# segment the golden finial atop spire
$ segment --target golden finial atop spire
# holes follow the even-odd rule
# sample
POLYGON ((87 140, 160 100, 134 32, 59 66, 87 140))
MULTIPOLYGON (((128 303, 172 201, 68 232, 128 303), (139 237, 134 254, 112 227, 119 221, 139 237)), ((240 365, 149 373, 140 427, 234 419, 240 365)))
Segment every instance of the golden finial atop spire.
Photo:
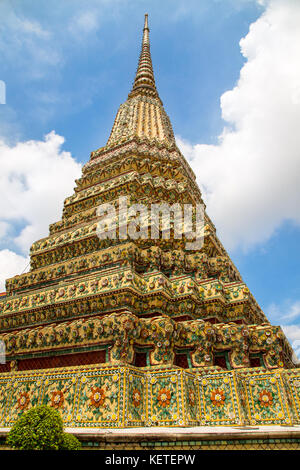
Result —
POLYGON ((148 13, 145 13, 144 28, 144 29, 148 28, 149 30, 148 25, 148 13))
POLYGON ((146 12, 145 16, 144 25, 144 32, 146 28, 147 29, 148 29, 149 32, 148 21, 148 15, 146 12))
POLYGON ((146 12, 145 17, 143 33, 142 46, 140 55, 139 62, 133 86, 131 93, 130 92, 129 97, 134 96, 138 94, 146 94, 153 97, 153 96, 158 97, 158 94, 156 89, 151 57, 150 50, 149 32, 148 19, 148 15, 146 12))
POLYGON ((148 19, 148 15, 146 12, 145 16, 144 25, 143 33, 143 37, 142 46, 146 44, 147 44, 150 49, 149 32, 148 19))

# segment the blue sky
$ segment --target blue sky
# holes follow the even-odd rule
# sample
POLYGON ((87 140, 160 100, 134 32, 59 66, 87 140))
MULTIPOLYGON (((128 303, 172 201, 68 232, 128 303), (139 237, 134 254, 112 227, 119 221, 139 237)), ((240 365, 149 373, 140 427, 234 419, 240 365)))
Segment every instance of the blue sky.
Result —
POLYGON ((299 155, 300 142, 297 132, 300 114, 300 88, 299 31, 300 9, 298 0, 89 0, 31 0, 3 0, 0 5, 0 79, 6 83, 6 104, 0 104, 0 156, 2 171, 0 178, 0 261, 3 279, 22 272, 27 267, 29 246, 34 240, 47 235, 49 223, 59 219, 64 198, 71 194, 82 165, 88 160, 90 152, 106 143, 119 105, 126 100, 133 81, 139 55, 144 13, 149 13, 151 49, 157 88, 172 122, 179 146, 195 171, 210 215, 216 225, 219 236, 257 300, 273 323, 283 325, 292 344, 300 351, 300 235, 299 228, 300 178, 299 155))
POLYGON ((12 131, 7 135, 11 138, 24 139, 38 139, 53 128, 67 140, 64 147, 81 161, 86 161, 90 151, 102 145, 107 139, 118 107, 126 98, 133 80, 139 54, 144 13, 148 11, 151 30, 151 47, 157 85, 166 108, 171 118, 175 133, 182 135, 191 142, 214 142, 222 129, 219 101, 221 94, 235 84, 244 60, 240 53, 239 40, 248 32, 249 24, 257 18, 262 10, 255 2, 227 0, 184 1, 180 0, 94 1, 24 1, 4 1, 1 6, 1 27, 7 48, 1 67, 2 80, 7 83, 7 103, 11 114, 7 116, 4 107, 1 111, 2 119, 11 123, 12 131), (16 25, 16 16, 22 21, 29 21, 33 26, 19 35, 17 45, 16 34, 11 23, 16 25), (37 30, 36 34, 32 33, 34 26, 37 30), (12 33, 12 39, 6 39, 12 33))

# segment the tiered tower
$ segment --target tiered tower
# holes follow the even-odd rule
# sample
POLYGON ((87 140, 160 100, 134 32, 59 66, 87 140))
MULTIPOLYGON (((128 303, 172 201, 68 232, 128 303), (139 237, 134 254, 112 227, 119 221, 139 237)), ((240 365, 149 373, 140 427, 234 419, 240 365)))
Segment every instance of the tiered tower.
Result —
POLYGON ((280 328, 269 323, 218 238, 213 224, 205 212, 203 247, 197 250, 186 250, 186 238, 176 238, 171 228, 169 239, 162 236, 162 226, 159 238, 104 238, 99 235, 99 206, 108 203, 119 210, 120 198, 126 196, 130 205, 138 203, 148 207, 160 203, 198 206, 203 203, 194 173, 176 145, 172 127, 156 88, 150 52, 148 18, 146 14, 143 33, 142 48, 133 87, 125 103, 120 106, 107 144, 92 153, 76 185, 74 194, 65 200, 62 219, 50 226, 49 236, 35 242, 30 249, 31 267, 30 272, 8 279, 6 297, 0 300, 0 338, 6 346, 6 363, 0 366, 0 426, 10 426, 22 412, 39 403, 46 403, 60 410, 65 423, 73 427, 177 426, 260 424, 289 424, 300 421, 296 380, 300 375, 292 360, 293 351, 280 328))

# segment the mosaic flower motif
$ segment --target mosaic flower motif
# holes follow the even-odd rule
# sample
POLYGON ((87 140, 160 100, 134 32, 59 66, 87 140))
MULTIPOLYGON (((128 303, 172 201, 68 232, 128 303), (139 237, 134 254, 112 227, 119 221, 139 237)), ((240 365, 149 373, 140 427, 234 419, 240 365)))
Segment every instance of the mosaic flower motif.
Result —
POLYGON ((99 387, 95 387, 91 389, 91 393, 92 391, 90 398, 92 406, 99 407, 103 405, 106 397, 104 389, 99 387))
POLYGON ((62 288, 60 289, 59 289, 58 293, 58 297, 60 297, 64 296, 65 292, 66 291, 62 288))
POLYGON ((62 391, 57 390, 53 392, 52 393, 51 402, 51 406, 55 408, 60 408, 63 406, 64 400, 64 395, 62 391))
POLYGON ((259 395, 259 399, 260 405, 264 407, 268 407, 272 404, 273 400, 273 396, 272 395, 269 391, 265 390, 263 390, 259 395))
POLYGON ((158 393, 157 397, 159 405, 163 407, 169 406, 171 398, 171 394, 170 390, 166 389, 167 388, 162 388, 158 393))
POLYGON ((30 398, 28 393, 27 392, 24 392, 20 393, 18 400, 17 398, 18 406, 17 404, 18 408, 19 408, 23 410, 27 407, 30 401, 30 398))
POLYGON ((191 388, 188 393, 188 400, 190 405, 193 406, 195 405, 195 402, 196 400, 194 391, 191 388))
POLYGON ((213 391, 212 392, 210 397, 213 405, 216 406, 223 406, 225 401, 225 394, 223 390, 221 389, 217 389, 213 391))
POLYGON ((136 407, 140 406, 141 402, 141 394, 139 390, 138 389, 134 389, 132 393, 132 398, 134 406, 136 407))
POLYGON ((145 329, 142 329, 140 334, 141 338, 147 338, 149 336, 149 332, 144 328, 145 329))

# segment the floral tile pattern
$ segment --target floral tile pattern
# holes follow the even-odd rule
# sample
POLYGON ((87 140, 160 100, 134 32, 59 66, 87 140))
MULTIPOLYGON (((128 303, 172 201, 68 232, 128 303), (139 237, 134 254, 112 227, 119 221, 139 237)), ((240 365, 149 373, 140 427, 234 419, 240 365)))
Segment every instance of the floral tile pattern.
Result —
POLYGON ((284 371, 283 377, 286 388, 287 393, 286 394, 290 411, 292 412, 292 416, 293 422, 299 424, 300 422, 300 371, 290 370, 286 370, 288 371, 284 371))
POLYGON ((218 372, 207 375, 199 376, 199 393, 202 419, 201 420, 201 424, 206 425, 224 425, 241 424, 241 415, 237 392, 236 381, 233 372, 218 372))
POLYGON ((5 414, 8 404, 10 395, 9 391, 10 385, 10 381, 6 379, 3 380, 0 380, 0 423, 4 422, 4 418, 5 414))
POLYGON ((105 426, 116 427, 122 426, 123 419, 124 383, 124 369, 117 370, 112 368, 112 369, 93 371, 82 374, 80 378, 80 383, 78 391, 78 398, 76 406, 75 426, 97 426, 101 425, 105 426))
POLYGON ((197 378, 193 375, 186 372, 184 377, 185 381, 185 399, 186 419, 188 424, 192 426, 199 425, 201 420, 201 409, 199 405, 199 397, 198 386, 197 378))
POLYGON ((127 373, 126 386, 126 411, 125 420, 126 426, 143 426, 145 423, 147 415, 147 404, 146 399, 147 393, 146 389, 147 385, 147 380, 143 373, 129 370, 127 373))
POLYGON ((300 370, 279 370, 270 373, 264 369, 244 369, 237 371, 223 371, 218 368, 211 367, 201 372, 196 369, 190 370, 179 368, 139 368, 131 366, 98 366, 83 366, 27 372, 4 373, 0 375, 0 426, 11 426, 21 414, 37 404, 46 404, 60 411, 65 425, 73 427, 122 428, 126 427, 155 426, 171 427, 208 425, 215 426, 250 424, 260 425, 300 423, 300 370))
MULTIPOLYGON (((187 425, 188 420, 193 421, 193 418, 187 418, 186 397, 186 388, 184 379, 186 374, 185 370, 171 369, 167 369, 162 371, 157 371, 149 373, 148 378, 148 426, 180 426, 187 425)), ((195 412, 196 402, 195 404, 196 395, 194 386, 191 386, 189 391, 194 392, 195 396, 189 395, 193 401, 193 404, 189 406, 188 410, 190 415, 196 417, 195 412)))
POLYGON ((74 409, 74 403, 76 395, 76 389, 78 382, 78 377, 67 374, 62 375, 60 374, 55 376, 51 377, 45 379, 43 383, 44 384, 42 394, 41 403, 52 407, 58 410, 60 413, 64 422, 68 423, 73 421, 74 409))
POLYGON ((281 374, 277 372, 267 372, 255 373, 253 370, 242 374, 247 396, 247 400, 250 422, 252 424, 266 425, 267 424, 291 424, 291 418, 282 379, 281 374))
POLYGON ((19 379, 12 380, 11 385, 9 392, 10 396, 8 408, 6 415, 5 421, 7 426, 12 425, 19 417, 23 412, 35 406, 39 403, 40 389, 41 381, 35 379, 31 377, 23 377, 19 379))

